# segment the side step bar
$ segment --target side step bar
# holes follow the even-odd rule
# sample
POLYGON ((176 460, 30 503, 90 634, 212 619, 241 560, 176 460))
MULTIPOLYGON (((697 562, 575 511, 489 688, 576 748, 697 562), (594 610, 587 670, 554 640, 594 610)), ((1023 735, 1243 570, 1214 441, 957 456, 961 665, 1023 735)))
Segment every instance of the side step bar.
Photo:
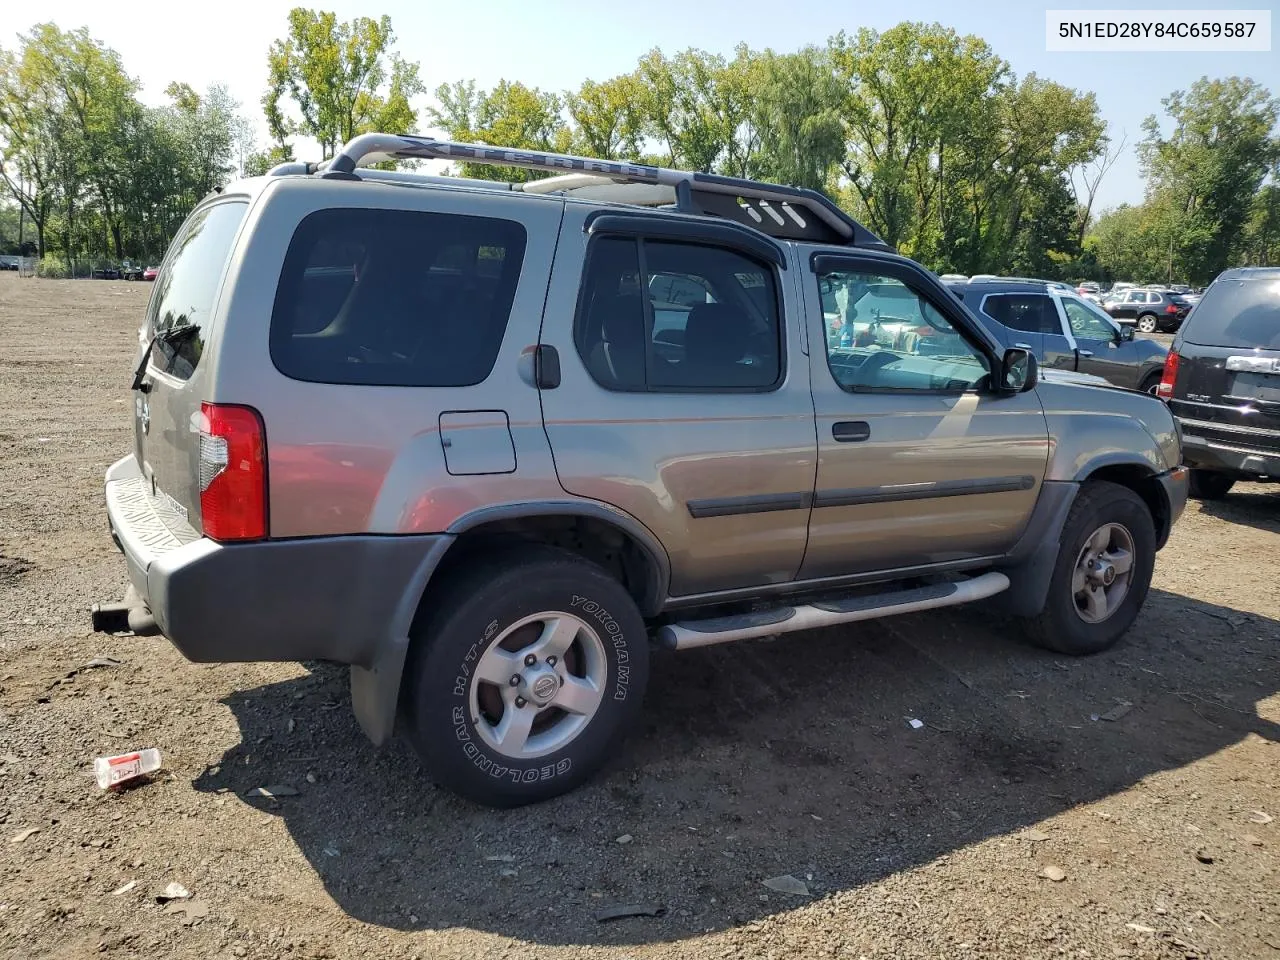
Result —
POLYGON ((818 628, 962 604, 990 597, 1007 589, 1010 582, 1004 573, 990 572, 967 580, 941 583, 878 594, 856 596, 717 618, 686 621, 665 625, 658 630, 657 639, 662 646, 678 650, 818 628))

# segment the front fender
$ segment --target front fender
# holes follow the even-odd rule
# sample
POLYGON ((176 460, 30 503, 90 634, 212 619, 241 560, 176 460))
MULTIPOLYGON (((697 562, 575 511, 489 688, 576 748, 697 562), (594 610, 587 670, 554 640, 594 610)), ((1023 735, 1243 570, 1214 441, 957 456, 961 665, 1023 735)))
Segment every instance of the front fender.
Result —
POLYGON ((1045 384, 1040 389, 1051 442, 1051 455, 1045 480, 1080 482, 1102 467, 1137 466, 1154 475, 1175 467, 1180 458, 1173 419, 1159 400, 1135 392, 1079 385, 1045 384))

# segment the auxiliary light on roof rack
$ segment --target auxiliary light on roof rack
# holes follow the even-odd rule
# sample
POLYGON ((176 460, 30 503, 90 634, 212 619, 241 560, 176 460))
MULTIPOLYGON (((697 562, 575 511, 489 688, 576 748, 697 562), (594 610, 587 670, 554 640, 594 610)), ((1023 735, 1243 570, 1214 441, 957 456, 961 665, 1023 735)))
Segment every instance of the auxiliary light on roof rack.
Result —
MULTIPOLYGON (((566 174, 588 174, 604 183, 661 185, 672 189, 677 211, 716 216, 750 226, 774 238, 882 249, 888 249, 883 241, 818 191, 724 176, 678 170, 627 161, 606 160, 480 144, 467 144, 417 136, 370 133, 353 138, 327 163, 304 167, 325 177, 353 177, 355 169, 391 159, 436 159, 509 166, 566 174)), ((536 181, 521 188, 530 193, 562 192, 554 185, 536 181)), ((562 190, 567 195, 588 193, 579 188, 562 190)), ((298 165, 284 165, 297 171, 298 165)))

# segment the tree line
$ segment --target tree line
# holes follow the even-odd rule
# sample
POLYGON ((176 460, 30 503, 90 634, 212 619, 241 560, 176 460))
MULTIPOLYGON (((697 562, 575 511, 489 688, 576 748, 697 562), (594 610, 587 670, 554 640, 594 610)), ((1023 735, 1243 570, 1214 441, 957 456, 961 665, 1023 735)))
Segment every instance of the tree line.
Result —
POLYGON ((128 75, 118 54, 90 36, 86 29, 64 31, 48 22, 21 36, 16 50, 0 50, 0 175, 14 206, 20 211, 26 251, 42 258, 53 255, 65 261, 92 256, 121 258, 161 252, 193 204, 236 172, 238 155, 251 140, 251 127, 223 86, 215 86, 200 94, 180 81, 171 83, 165 92, 171 103, 161 108, 147 108, 137 98, 139 83, 128 75))
MULTIPOLYGON (((624 73, 565 91, 543 90, 509 78, 486 90, 466 79, 440 84, 422 115, 413 105, 427 92, 417 63, 400 56, 389 17, 339 21, 334 14, 297 7, 267 54, 269 84, 260 102, 270 143, 254 151, 249 122, 221 86, 198 94, 183 83, 169 86, 170 105, 146 109, 117 55, 81 30, 66 32, 46 23, 21 36, 16 50, 0 52, 0 137, 5 185, 30 226, 40 255, 155 256, 199 197, 236 174, 259 174, 292 155, 296 138, 314 141, 325 159, 359 132, 437 130, 453 139, 622 159, 787 183, 824 191, 898 250, 941 272, 1008 273, 1055 278, 1206 280, 1229 264, 1280 262, 1280 142, 1275 133, 1279 105, 1267 90, 1248 79, 1201 80, 1163 100, 1164 118, 1148 117, 1140 143, 1113 142, 1094 95, 1030 74, 1020 77, 983 40, 937 24, 904 23, 883 32, 864 29, 789 53, 738 46, 730 57, 690 48, 670 54, 655 48, 624 73), (1144 204, 1100 212, 1093 209, 1100 182, 1125 148, 1138 149, 1148 189, 1144 204)), ((538 172, 461 163, 455 173, 510 181, 539 177, 538 172)))

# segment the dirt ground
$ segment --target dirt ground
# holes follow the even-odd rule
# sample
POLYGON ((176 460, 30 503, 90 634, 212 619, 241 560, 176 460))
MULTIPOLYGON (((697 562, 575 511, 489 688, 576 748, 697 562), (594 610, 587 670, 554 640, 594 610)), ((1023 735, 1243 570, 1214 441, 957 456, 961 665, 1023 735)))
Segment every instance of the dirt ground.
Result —
POLYGON ((403 743, 374 751, 351 718, 344 670, 324 665, 190 665, 162 638, 110 638, 89 632, 88 605, 123 595, 125 568, 107 535, 100 480, 109 463, 129 450, 129 363, 148 284, 0 278, 0 958, 37 958, 635 958, 1280 958, 1280 494, 1244 485, 1219 505, 1191 505, 1159 560, 1152 594, 1138 625, 1113 652, 1075 661, 1021 644, 1013 627, 963 609, 656 658, 643 727, 606 774, 570 797, 508 813, 476 808, 432 787, 403 743), (108 796, 91 779, 91 758, 148 745, 164 752, 164 773, 140 787, 108 796), (649 904, 658 915, 599 923, 596 912, 618 904, 649 904), (155 900, 175 880, 192 893, 182 912, 155 900), (807 885, 808 894, 777 893, 761 882, 788 873, 807 885), (268 783, 294 786, 298 795, 254 800, 246 791, 268 783))

